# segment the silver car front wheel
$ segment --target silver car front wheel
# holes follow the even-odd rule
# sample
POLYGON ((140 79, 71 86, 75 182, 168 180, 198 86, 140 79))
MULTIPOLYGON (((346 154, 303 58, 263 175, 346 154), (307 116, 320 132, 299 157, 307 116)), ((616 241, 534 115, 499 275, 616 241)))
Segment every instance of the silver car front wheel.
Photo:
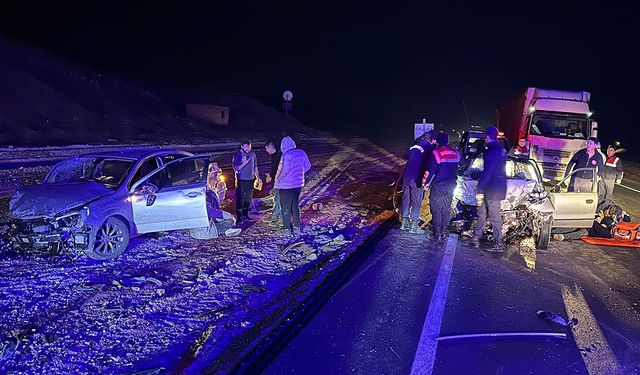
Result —
POLYGON ((121 220, 112 216, 104 222, 97 230, 94 236, 93 246, 86 252, 88 257, 97 260, 107 260, 115 258, 124 252, 128 246, 129 238, 129 230, 126 224, 121 220))

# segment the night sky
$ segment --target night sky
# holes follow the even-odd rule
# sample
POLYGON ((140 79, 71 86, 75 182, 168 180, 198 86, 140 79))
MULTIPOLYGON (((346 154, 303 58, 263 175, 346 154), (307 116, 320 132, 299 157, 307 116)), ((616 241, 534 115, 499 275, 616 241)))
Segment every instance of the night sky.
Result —
POLYGON ((518 95, 527 86, 591 91, 593 111, 605 143, 617 138, 627 142, 640 134, 637 123, 640 96, 639 27, 636 14, 629 8, 602 3, 566 2, 562 5, 539 2, 511 2, 495 6, 482 2, 430 5, 425 2, 360 2, 330 1, 267 2, 213 1, 168 3, 131 1, 127 3, 86 1, 82 3, 52 2, 46 5, 25 2, 0 10, 0 33, 119 77, 156 86, 179 84, 189 87, 212 86, 245 94, 279 108, 284 89, 295 92, 294 114, 314 127, 340 131, 349 126, 353 132, 374 137, 393 135, 405 137, 412 133, 412 123, 424 118, 446 128, 461 127, 466 123, 462 100, 466 102, 470 123, 486 125, 494 121, 496 102, 518 95))

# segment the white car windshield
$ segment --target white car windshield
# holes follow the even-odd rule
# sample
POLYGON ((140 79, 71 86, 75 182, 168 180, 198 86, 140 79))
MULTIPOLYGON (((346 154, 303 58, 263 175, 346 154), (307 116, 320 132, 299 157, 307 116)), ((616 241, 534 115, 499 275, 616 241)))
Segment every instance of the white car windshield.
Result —
POLYGON ((49 174, 44 183, 70 183, 92 181, 98 182, 106 187, 114 189, 118 187, 125 179, 134 164, 132 160, 93 156, 86 157, 78 157, 63 162, 55 166, 49 174))

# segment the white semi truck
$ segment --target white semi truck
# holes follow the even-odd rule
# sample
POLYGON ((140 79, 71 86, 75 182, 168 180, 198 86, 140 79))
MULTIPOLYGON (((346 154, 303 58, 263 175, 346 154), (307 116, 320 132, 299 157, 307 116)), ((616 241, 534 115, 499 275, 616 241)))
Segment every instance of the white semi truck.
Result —
POLYGON ((536 161, 542 168, 545 180, 562 180, 567 164, 574 153, 585 146, 586 139, 591 136, 597 136, 597 123, 591 119, 592 112, 589 106, 590 92, 553 90, 529 87, 523 94, 514 100, 498 105, 496 122, 499 129, 504 132, 512 145, 518 145, 518 141, 523 138, 528 140, 523 153, 536 161))

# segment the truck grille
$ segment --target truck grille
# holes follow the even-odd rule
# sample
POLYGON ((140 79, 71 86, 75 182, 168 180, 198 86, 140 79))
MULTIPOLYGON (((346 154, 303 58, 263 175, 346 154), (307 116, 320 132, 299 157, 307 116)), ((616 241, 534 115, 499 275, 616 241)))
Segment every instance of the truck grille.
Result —
POLYGON ((567 151, 552 149, 543 149, 543 152, 544 156, 549 157, 558 157, 562 159, 571 157, 571 153, 567 151))
POLYGON ((553 171, 564 172, 566 168, 566 164, 547 162, 542 162, 542 167, 545 172, 549 171, 553 171))

